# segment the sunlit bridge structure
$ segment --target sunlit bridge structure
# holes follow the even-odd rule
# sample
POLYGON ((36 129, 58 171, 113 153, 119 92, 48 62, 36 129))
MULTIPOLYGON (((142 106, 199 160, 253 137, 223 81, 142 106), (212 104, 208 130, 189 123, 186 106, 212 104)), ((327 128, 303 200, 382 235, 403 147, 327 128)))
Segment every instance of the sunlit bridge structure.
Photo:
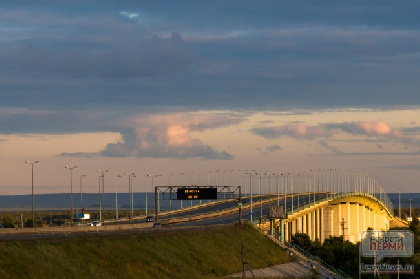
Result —
MULTIPOLYGON (((360 171, 340 169, 314 169, 298 172, 277 172, 258 170, 226 171, 207 171, 207 183, 202 180, 201 174, 206 172, 195 172, 196 180, 190 171, 189 179, 182 180, 183 173, 179 174, 179 182, 171 183, 172 176, 178 181, 176 173, 167 175, 168 184, 163 181, 165 176, 159 174, 145 176, 146 189, 152 187, 155 193, 147 191, 153 197, 148 210, 147 204, 133 206, 147 199, 147 193, 133 193, 133 183, 132 178, 136 177, 134 172, 129 174, 129 186, 126 193, 129 199, 128 217, 118 216, 119 208, 117 199, 119 193, 123 194, 126 191, 118 191, 117 184, 112 189, 115 193, 109 193, 108 198, 114 199, 115 205, 104 209, 104 175, 109 171, 99 171, 98 200, 99 221, 103 221, 103 227, 74 226, 33 227, 30 232, 39 232, 102 231, 133 229, 151 229, 151 225, 146 222, 146 216, 151 214, 168 229, 176 229, 180 227, 252 223, 266 234, 282 243, 290 242, 296 233, 305 233, 313 240, 323 241, 331 236, 337 236, 352 242, 360 241, 361 232, 368 230, 388 230, 393 227, 404 225, 402 220, 394 216, 394 207, 381 185, 368 175, 360 171), (102 214, 103 209, 116 214, 104 221, 102 214), (135 207, 137 215, 133 216, 135 207)), ((15 230, 2 229, 0 234, 13 234, 28 233, 28 227, 15 230)))
POLYGON ((360 233, 368 229, 379 230, 389 230, 391 221, 394 217, 394 207, 388 196, 380 184, 366 174, 358 171, 341 169, 318 169, 292 173, 283 173, 270 175, 271 179, 275 178, 275 185, 277 193, 269 193, 269 198, 264 201, 269 203, 271 208, 270 212, 257 222, 266 227, 281 240, 289 242, 295 233, 306 233, 313 240, 317 239, 322 242, 330 236, 341 236, 346 240, 353 242, 360 241, 360 233), (275 206, 279 207, 281 214, 277 216, 272 213, 273 198, 275 206))
MULTIPOLYGON (((360 241, 360 233, 368 229, 379 230, 389 230, 391 221, 394 217, 394 207, 381 185, 365 173, 353 170, 337 169, 316 169, 290 173, 273 172, 256 170, 244 172, 242 185, 218 185, 217 178, 212 186, 209 180, 208 185, 201 187, 214 187, 218 189, 218 200, 230 199, 233 207, 237 201, 236 207, 243 211, 239 221, 251 222, 260 228, 284 242, 289 242, 295 233, 306 233, 313 240, 317 239, 322 242, 330 236, 341 236, 346 240, 353 242, 360 241), (235 187, 240 187, 240 191, 234 191, 235 187)), ((189 185, 155 187, 156 206, 161 199, 177 200, 176 190, 197 186, 189 185)), ((160 212, 159 207, 154 212, 160 212)))

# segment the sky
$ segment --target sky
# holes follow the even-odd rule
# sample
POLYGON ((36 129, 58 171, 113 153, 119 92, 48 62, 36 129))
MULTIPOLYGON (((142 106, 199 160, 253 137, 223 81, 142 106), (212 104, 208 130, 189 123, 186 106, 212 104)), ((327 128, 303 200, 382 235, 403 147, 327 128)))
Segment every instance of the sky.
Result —
POLYGON ((98 171, 110 170, 105 175, 106 192, 115 191, 115 187, 127 188, 128 178, 123 173, 136 173, 133 183, 134 191, 151 191, 151 175, 156 185, 182 184, 221 184, 236 175, 237 180, 249 171, 290 173, 315 169, 338 169, 355 170, 368 174, 388 192, 418 192, 420 177, 420 24, 418 1, 196 1, 98 1, 56 0, 22 1, 17 0, 0 2, 0 195, 31 194, 31 166, 24 161, 38 162, 34 167, 35 193, 68 193, 72 183, 76 193, 81 179, 85 192, 98 192, 98 171), (78 167, 70 171, 65 166, 78 167))

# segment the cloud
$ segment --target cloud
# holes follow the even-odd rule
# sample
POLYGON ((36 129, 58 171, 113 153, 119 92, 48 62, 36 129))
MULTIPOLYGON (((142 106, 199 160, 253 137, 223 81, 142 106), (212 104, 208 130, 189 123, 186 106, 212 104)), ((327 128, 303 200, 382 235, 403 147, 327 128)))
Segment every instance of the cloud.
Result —
POLYGON ((261 136, 267 139, 272 139, 279 138, 283 136, 288 136, 299 139, 312 139, 318 137, 330 137, 333 133, 327 130, 321 126, 309 126, 302 124, 291 124, 287 125, 278 127, 272 127, 254 128, 249 131, 255 134, 261 136))
POLYGON ((355 135, 380 136, 383 136, 395 138, 401 138, 401 133, 397 130, 392 130, 385 122, 379 121, 358 121, 360 122, 340 123, 332 123, 326 125, 328 129, 339 129, 345 132, 355 135))
POLYGON ((341 131, 355 135, 361 135, 394 138, 402 138, 400 131, 391 129, 385 122, 365 121, 359 121, 361 122, 341 123, 335 123, 321 124, 317 126, 309 126, 301 123, 284 125, 286 126, 270 127, 254 128, 249 131, 255 134, 261 136, 267 139, 272 139, 279 138, 283 136, 287 136, 298 139, 311 139, 323 137, 324 138, 329 138, 341 131))
POLYGON ((337 147, 329 145, 326 141, 319 141, 316 145, 316 146, 320 146, 326 150, 327 150, 334 154, 342 154, 342 153, 337 147))
POLYGON ((123 11, 123 12, 118 13, 122 16, 126 17, 130 19, 134 19, 138 17, 139 15, 138 13, 134 12, 127 12, 123 11))
MULTIPOLYGON (((12 60, 15 62, 9 62, 11 70, 23 72, 32 77, 43 78, 61 77, 73 79, 88 78, 113 79, 146 77, 168 72, 173 73, 177 73, 183 70, 194 61, 194 57, 187 48, 181 35, 174 32, 168 38, 155 35, 148 41, 134 40, 130 38, 131 42, 118 46, 114 45, 103 46, 101 49, 96 46, 87 44, 83 47, 77 46, 56 49, 39 45, 30 40, 25 40, 17 49, 13 55, 12 60)), ((0 58, 5 61, 11 61, 4 52, 0 58)))
MULTIPOLYGON (((140 157, 163 158, 176 158, 180 159, 191 158, 196 158, 228 160, 233 159, 233 155, 226 151, 218 151, 198 139, 191 136, 191 131, 204 131, 208 129, 213 129, 244 121, 242 115, 232 119, 228 116, 197 114, 180 114, 149 115, 137 116, 127 120, 126 125, 133 128, 127 128, 122 135, 122 141, 108 144, 105 149, 97 153, 96 156, 113 157, 140 157)), ((93 153, 62 153, 61 156, 93 156, 93 153)))
POLYGON ((281 151, 282 149, 281 147, 277 145, 272 145, 274 146, 269 146, 264 149, 258 148, 257 149, 260 153, 258 154, 262 155, 260 154, 266 155, 272 153, 274 153, 278 151, 281 151))

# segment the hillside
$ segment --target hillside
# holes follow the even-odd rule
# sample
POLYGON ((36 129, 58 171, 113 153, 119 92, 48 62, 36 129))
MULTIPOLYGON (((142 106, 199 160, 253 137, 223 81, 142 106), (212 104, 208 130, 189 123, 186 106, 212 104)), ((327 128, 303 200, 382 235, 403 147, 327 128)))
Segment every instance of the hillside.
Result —
POLYGON ((286 254, 254 228, 246 227, 229 227, 224 228, 203 229, 191 232, 177 232, 161 230, 157 230, 152 233, 144 233, 125 235, 92 236, 50 239, 8 241, 0 241, 0 278, 203 278, 221 277, 242 271, 241 246, 243 244, 246 258, 252 268, 260 268, 290 261, 286 254))

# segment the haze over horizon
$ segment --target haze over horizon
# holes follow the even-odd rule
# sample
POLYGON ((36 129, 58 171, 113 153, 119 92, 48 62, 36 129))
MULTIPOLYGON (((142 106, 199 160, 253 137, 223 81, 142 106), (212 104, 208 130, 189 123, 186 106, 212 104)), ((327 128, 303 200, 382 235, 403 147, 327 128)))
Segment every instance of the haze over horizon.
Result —
POLYGON ((147 175, 163 175, 155 178, 154 184, 196 184, 231 178, 251 170, 286 173, 317 169, 346 169, 364 172, 382 185, 386 192, 418 192, 420 177, 420 79, 420 25, 418 1, 344 2, 331 1, 183 1, 159 3, 146 1, 24 1, 0 2, 0 195, 31 194, 31 166, 24 161, 40 161, 33 166, 36 194, 70 192, 70 171, 63 166, 78 167, 73 170, 74 193, 83 174, 83 191, 94 193, 98 187, 99 170, 109 170, 105 177, 106 191, 111 193, 117 185, 127 185, 127 177, 116 178, 119 174, 135 172, 134 186, 137 192, 151 190, 152 180, 147 175))

